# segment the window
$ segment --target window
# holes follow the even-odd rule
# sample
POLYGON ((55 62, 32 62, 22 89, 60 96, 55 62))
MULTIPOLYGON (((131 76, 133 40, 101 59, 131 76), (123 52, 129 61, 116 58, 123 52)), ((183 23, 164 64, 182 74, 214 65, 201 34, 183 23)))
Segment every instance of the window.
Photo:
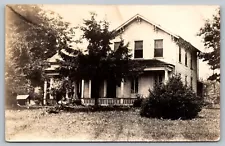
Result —
POLYGON ((179 61, 181 64, 181 47, 179 45, 179 61))
POLYGON ((159 40, 155 40, 154 45, 154 57, 163 57, 163 40, 161 39, 159 40))
POLYGON ((135 47, 134 54, 134 58, 143 58, 143 41, 135 41, 135 47))
POLYGON ((193 78, 191 76, 190 83, 191 89, 193 89, 193 78))
POLYGON ((131 85, 131 93, 138 93, 138 78, 136 78, 132 80, 131 85))
POLYGON ((120 42, 114 42, 114 51, 115 51, 119 48, 120 42))
POLYGON ((162 74, 156 74, 154 78, 155 80, 155 84, 162 84, 162 74))
POLYGON ((185 86, 187 86, 187 76, 185 76, 185 86))
POLYGON ((187 51, 185 51, 185 66, 187 66, 187 51))
POLYGON ((191 53, 190 60, 190 68, 193 69, 192 63, 193 61, 193 55, 191 53))

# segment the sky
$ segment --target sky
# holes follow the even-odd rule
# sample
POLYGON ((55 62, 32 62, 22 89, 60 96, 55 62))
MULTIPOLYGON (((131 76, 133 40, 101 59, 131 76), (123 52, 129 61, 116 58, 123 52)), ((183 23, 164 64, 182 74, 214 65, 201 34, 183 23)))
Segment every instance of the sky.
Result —
MULTIPOLYGON (((180 5, 147 5, 44 5, 44 8, 51 10, 57 13, 62 16, 64 20, 71 23, 73 26, 82 25, 84 19, 90 18, 90 12, 95 12, 98 16, 99 20, 105 19, 110 22, 111 29, 117 28, 120 25, 135 15, 139 14, 143 16, 149 20, 157 24, 175 34, 180 36, 189 42, 197 48, 202 51, 206 51, 203 44, 201 38, 196 35, 199 31, 199 29, 203 26, 206 19, 211 19, 214 13, 216 15, 216 10, 220 7, 216 5, 184 5, 186 6, 180 5)), ((199 77, 203 79, 207 79, 207 78, 212 72, 209 68, 205 62, 199 61, 199 77)))

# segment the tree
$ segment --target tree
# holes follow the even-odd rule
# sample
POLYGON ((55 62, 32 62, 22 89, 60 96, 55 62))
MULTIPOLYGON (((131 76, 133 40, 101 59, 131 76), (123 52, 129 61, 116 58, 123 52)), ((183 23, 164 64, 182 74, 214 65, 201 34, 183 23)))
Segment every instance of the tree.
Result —
POLYGON ((204 86, 203 90, 205 95, 204 94, 204 99, 207 104, 214 104, 212 103, 219 104, 220 102, 220 83, 215 81, 204 81, 204 86))
MULTIPOLYGON (((65 51, 71 55, 67 55, 64 53, 60 53, 64 61, 60 70, 62 76, 68 76, 72 80, 90 79, 94 85, 94 91, 99 92, 100 83, 105 79, 109 81, 113 82, 117 85, 120 86, 122 79, 132 75, 133 72, 139 73, 143 68, 137 63, 130 63, 131 54, 128 48, 128 44, 125 45, 122 39, 119 46, 117 50, 113 50, 110 46, 111 42, 118 34, 115 30, 109 31, 109 23, 106 21, 96 21, 96 14, 91 13, 91 18, 88 20, 84 20, 84 26, 80 27, 83 32, 83 39, 88 42, 87 47, 85 51, 69 48, 66 48, 65 51)), ((98 93, 94 93, 95 101, 95 105, 98 106, 98 100, 99 96, 98 93)))
POLYGON ((210 80, 215 80, 219 82, 220 82, 220 73, 218 73, 214 72, 215 70, 219 70, 220 68, 220 10, 217 10, 217 14, 215 15, 213 15, 213 19, 211 20, 206 20, 205 25, 202 27, 197 35, 203 37, 204 46, 209 49, 211 50, 200 54, 200 58, 204 59, 203 60, 203 61, 207 61, 207 63, 211 68, 213 71, 213 74, 207 79, 210 80))
POLYGON ((23 94, 27 94, 26 87, 27 89, 30 85, 35 86, 39 86, 43 85, 44 75, 44 68, 47 67, 46 59, 52 56, 60 48, 67 47, 73 42, 72 38, 74 34, 74 28, 69 25, 69 23, 63 21, 60 16, 50 11, 46 10, 40 5, 7 5, 6 8, 6 61, 5 78, 6 94, 10 97, 12 93, 23 94))

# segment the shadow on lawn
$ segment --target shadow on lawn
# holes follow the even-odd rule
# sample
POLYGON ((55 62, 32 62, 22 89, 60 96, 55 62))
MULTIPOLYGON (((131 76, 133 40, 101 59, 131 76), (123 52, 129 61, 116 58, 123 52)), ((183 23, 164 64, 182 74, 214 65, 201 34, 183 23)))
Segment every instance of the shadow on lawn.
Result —
POLYGON ((66 112, 101 112, 116 111, 129 111, 134 108, 131 107, 123 106, 103 106, 105 107, 101 106, 97 107, 91 106, 80 106, 76 107, 63 107, 62 110, 66 112))
POLYGON ((45 110, 50 113, 68 112, 76 113, 77 112, 99 112, 116 111, 129 111, 135 108, 131 107, 125 106, 102 106, 95 108, 97 107, 91 106, 29 106, 31 107, 23 106, 15 106, 17 107, 9 108, 5 108, 5 110, 32 110, 41 109, 45 110))

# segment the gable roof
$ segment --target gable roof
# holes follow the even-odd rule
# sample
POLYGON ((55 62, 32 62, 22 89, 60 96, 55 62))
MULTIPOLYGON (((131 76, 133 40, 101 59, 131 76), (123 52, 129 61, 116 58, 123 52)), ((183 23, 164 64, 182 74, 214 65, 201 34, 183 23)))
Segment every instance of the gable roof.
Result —
POLYGON ((51 57, 47 59, 48 62, 52 62, 53 63, 57 62, 57 60, 62 60, 62 58, 59 54, 59 51, 57 51, 57 53, 51 57))
POLYGON ((133 20, 137 19, 141 19, 145 21, 149 24, 153 25, 154 27, 159 29, 172 36, 178 40, 178 41, 182 41, 183 42, 178 42, 178 44, 186 44, 184 45, 189 47, 187 48, 193 48, 199 52, 201 52, 201 51, 192 45, 192 44, 185 40, 181 37, 169 31, 162 27, 158 24, 155 23, 151 21, 139 14, 136 14, 136 15, 132 17, 128 20, 115 29, 117 31, 119 31, 130 24, 133 20))

